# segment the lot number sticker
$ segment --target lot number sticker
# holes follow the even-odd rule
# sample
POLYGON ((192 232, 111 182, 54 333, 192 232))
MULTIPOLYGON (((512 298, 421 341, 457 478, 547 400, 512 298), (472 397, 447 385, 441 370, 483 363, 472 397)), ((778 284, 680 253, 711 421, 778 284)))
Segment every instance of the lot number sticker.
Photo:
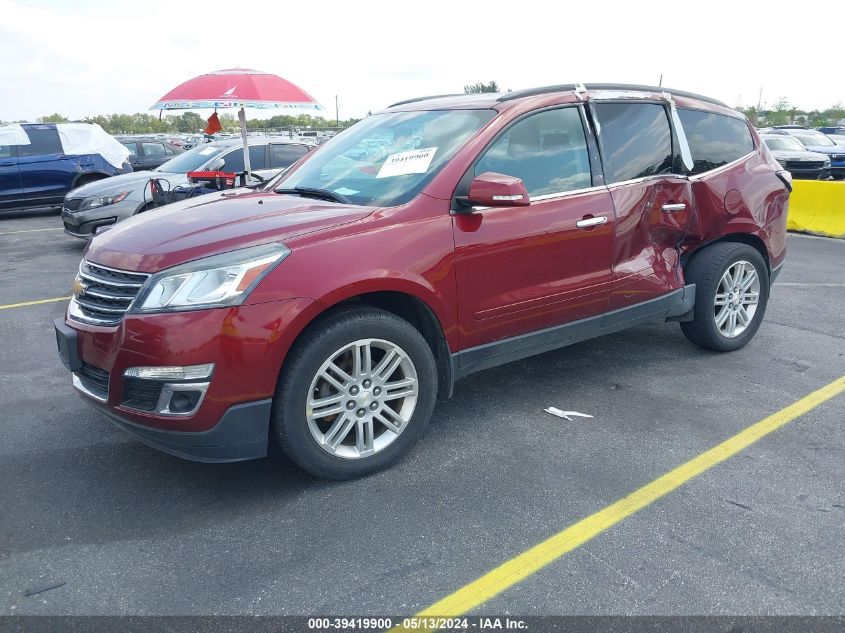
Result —
POLYGON ((375 178, 384 178, 396 176, 426 172, 438 147, 425 148, 397 153, 389 155, 375 178))

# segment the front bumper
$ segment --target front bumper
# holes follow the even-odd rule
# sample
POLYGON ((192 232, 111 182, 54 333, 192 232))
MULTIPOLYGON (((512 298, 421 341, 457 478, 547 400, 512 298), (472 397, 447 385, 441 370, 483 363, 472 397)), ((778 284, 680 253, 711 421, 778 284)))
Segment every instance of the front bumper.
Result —
POLYGON ((230 407, 215 426, 203 432, 187 432, 171 431, 147 427, 134 423, 107 407, 97 404, 97 408, 107 415, 116 425, 132 434, 142 442, 163 452, 188 460, 204 462, 232 462, 261 458, 267 456, 269 427, 272 399, 266 399, 241 404, 230 407))
POLYGON ((60 357, 73 376, 75 387, 85 400, 107 414, 119 425, 152 446, 181 457, 203 461, 232 461, 261 457, 266 455, 271 403, 282 362, 299 329, 298 320, 314 302, 310 299, 292 299, 280 301, 224 308, 142 315, 128 314, 115 326, 98 326, 57 318, 55 326, 60 357), (139 410, 131 379, 123 374, 130 367, 190 366, 214 363, 214 369, 198 407, 187 414, 165 414, 158 408, 139 410))
POLYGON ((75 238, 90 240, 99 227, 112 225, 134 215, 141 203, 130 200, 125 200, 118 203, 82 211, 71 211, 64 205, 61 216, 65 233, 75 238))

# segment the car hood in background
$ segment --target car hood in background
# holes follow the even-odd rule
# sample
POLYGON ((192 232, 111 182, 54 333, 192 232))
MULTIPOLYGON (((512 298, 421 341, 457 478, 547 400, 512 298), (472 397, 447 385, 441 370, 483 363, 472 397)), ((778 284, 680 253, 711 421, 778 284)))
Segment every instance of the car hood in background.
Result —
POLYGON ((842 146, 835 145, 833 146, 806 146, 806 149, 811 152, 819 153, 828 156, 832 154, 838 154, 845 155, 845 148, 842 146))
POLYGON ((158 178, 168 181, 171 187, 187 183, 188 179, 186 174, 170 173, 155 171, 139 171, 119 175, 95 181, 84 185, 73 190, 67 194, 67 198, 85 198, 95 196, 111 195, 127 191, 142 193, 150 178, 158 178))
POLYGON ((182 201, 132 217, 92 239, 85 257, 95 263, 123 270, 154 272, 196 259, 247 247, 276 242, 298 235, 362 219, 375 211, 373 207, 347 205, 296 196, 246 190, 235 190, 182 201))
POLYGON ((807 151, 793 150, 770 150, 771 152, 777 160, 804 161, 811 162, 826 161, 829 157, 825 154, 807 151))

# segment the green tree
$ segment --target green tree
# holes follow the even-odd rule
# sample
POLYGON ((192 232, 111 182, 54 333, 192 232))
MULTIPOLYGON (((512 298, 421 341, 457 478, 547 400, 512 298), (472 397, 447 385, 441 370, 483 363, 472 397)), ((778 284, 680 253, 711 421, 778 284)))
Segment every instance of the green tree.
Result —
POLYGON ((36 118, 38 123, 61 123, 68 122, 68 118, 67 118, 60 114, 55 113, 50 115, 40 117, 36 118))
POLYGON ((500 91, 497 81, 491 81, 487 83, 480 82, 464 86, 464 91, 466 94, 487 93, 495 93, 500 91))

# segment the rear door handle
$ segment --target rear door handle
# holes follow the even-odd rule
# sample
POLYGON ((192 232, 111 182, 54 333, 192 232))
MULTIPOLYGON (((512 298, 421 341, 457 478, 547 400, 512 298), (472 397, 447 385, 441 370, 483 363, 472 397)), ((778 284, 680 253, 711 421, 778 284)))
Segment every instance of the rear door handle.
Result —
POLYGON ((669 213, 686 210, 686 203, 667 203, 662 205, 662 211, 669 213))
POLYGON ((597 217, 586 218, 576 222, 576 226, 579 228, 588 228, 606 224, 609 219, 605 216, 599 216, 597 217))

